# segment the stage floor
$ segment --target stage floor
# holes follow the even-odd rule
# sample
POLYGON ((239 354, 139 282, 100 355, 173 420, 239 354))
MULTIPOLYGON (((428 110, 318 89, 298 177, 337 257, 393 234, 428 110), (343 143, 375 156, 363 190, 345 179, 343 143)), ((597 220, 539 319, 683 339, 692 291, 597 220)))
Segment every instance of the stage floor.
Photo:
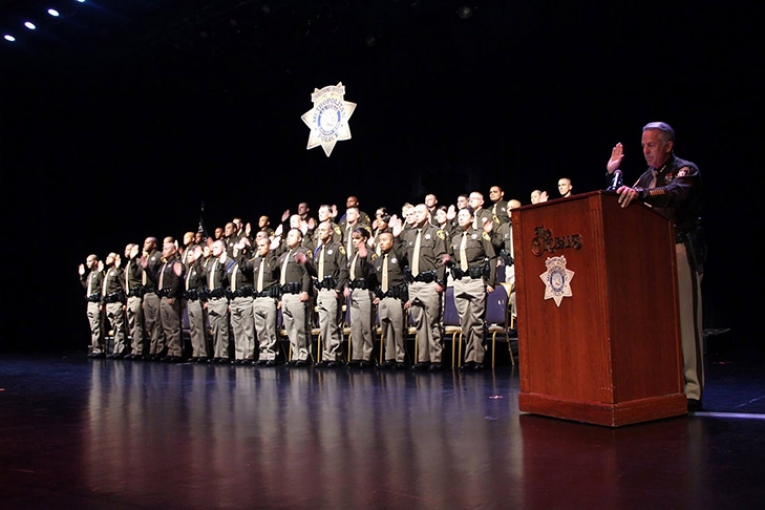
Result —
POLYGON ((96 360, 87 360, 84 355, 0 355, 0 500, 3 508, 348 508, 755 508, 765 500, 761 469, 765 453, 765 379, 759 359, 747 351, 710 356, 704 413, 615 429, 523 414, 518 411, 518 371, 510 366, 468 375, 455 371, 424 373, 350 369, 223 366, 96 360))

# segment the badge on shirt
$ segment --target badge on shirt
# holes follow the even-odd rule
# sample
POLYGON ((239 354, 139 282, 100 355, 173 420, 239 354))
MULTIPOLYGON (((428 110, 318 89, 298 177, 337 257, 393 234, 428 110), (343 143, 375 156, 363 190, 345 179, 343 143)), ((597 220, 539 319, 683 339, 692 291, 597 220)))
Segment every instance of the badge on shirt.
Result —
POLYGON ((429 240, 431 239, 431 235, 429 234, 425 234, 424 239, 429 240))
POLYGON ((396 258, 394 257, 390 259, 390 261, 392 264, 396 264, 398 262, 396 258))
POLYGON ((471 237, 474 241, 475 240, 478 238, 478 235, 474 233, 474 234, 471 235, 471 237))

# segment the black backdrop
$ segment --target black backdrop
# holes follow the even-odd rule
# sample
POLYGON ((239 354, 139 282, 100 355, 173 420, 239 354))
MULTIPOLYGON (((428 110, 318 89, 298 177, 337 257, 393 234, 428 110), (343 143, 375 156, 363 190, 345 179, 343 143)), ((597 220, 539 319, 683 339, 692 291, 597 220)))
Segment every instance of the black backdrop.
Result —
MULTIPOLYGON (((197 226, 200 202, 205 201, 207 227, 219 226, 236 215, 255 222, 261 213, 276 217, 305 199, 315 210, 322 201, 343 206, 346 195, 356 194, 368 213, 381 204, 397 209, 405 200, 421 200, 426 191, 436 192, 443 204, 463 192, 499 184, 512 196, 527 204, 530 190, 541 187, 555 197, 557 178, 569 175, 577 193, 603 187, 604 164, 617 140, 625 143, 627 182, 635 179, 645 166, 639 147, 641 126, 660 119, 676 127, 676 154, 699 164, 705 182, 704 215, 710 249, 704 288, 706 327, 732 328, 743 337, 755 330, 760 301, 758 225, 762 214, 758 158, 762 95, 758 75, 762 65, 762 33, 746 3, 726 11, 692 2, 622 2, 598 6, 496 1, 212 2, 166 0, 149 9, 146 2, 101 2, 94 14, 83 10, 25 41, 0 45, 2 93, 0 163, 2 175, 3 295, 2 346, 6 348, 83 347, 87 344, 87 323, 76 268, 91 251, 103 256, 149 235, 178 237, 197 226), (311 108, 311 91, 341 81, 346 87, 346 99, 359 104, 350 122, 353 140, 338 143, 330 159, 318 148, 306 152, 308 131, 299 116, 311 108)), ((27 8, 39 2, 12 2, 2 8, 0 19, 8 21, 14 8, 27 8)))

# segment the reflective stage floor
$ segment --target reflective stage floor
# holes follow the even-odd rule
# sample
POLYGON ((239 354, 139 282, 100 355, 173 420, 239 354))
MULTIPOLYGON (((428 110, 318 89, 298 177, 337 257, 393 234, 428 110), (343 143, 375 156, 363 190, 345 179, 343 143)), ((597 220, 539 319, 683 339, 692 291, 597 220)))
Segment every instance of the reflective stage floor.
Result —
POLYGON ((519 508, 755 508, 765 501, 762 467, 765 456, 765 378, 759 360, 749 350, 710 355, 704 413, 615 429, 523 414, 517 410, 518 372, 510 366, 468 375, 450 369, 436 374, 374 370, 224 366, 96 360, 87 360, 84 355, 0 355, 0 499, 2 508, 519 508))

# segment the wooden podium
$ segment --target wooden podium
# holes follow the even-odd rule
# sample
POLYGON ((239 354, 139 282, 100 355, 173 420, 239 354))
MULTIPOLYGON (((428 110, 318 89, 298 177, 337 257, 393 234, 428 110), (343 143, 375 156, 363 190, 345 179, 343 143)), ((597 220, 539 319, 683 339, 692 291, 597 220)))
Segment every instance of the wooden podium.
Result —
POLYGON ((512 214, 515 258, 520 380, 519 409, 532 413, 614 427, 687 414, 687 402, 683 390, 673 225, 669 220, 640 202, 621 209, 614 192, 593 192, 514 209, 512 214))

